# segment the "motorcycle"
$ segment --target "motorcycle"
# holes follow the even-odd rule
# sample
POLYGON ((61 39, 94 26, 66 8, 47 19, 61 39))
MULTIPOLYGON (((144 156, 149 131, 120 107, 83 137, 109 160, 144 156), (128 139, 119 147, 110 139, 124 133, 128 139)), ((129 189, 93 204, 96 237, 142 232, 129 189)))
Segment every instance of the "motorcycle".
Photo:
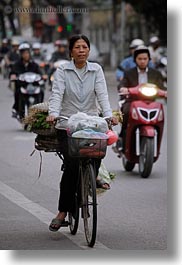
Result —
POLYGON ((26 72, 24 73, 19 75, 16 79, 12 79, 11 82, 19 82, 20 84, 19 106, 19 110, 20 110, 18 115, 17 118, 21 123, 22 121, 22 119, 28 115, 29 109, 32 105, 43 102, 42 101, 42 87, 44 87, 44 81, 41 76, 41 75, 36 73, 30 72, 26 72))
POLYGON ((166 91, 160 89, 153 84, 145 84, 139 85, 133 88, 129 88, 129 93, 128 98, 133 99, 130 106, 128 122, 125 134, 124 141, 124 148, 120 138, 117 143, 115 147, 114 151, 118 153, 118 157, 122 157, 123 166, 126 171, 131 171, 135 168, 135 164, 139 164, 139 173, 143 178, 147 178, 151 173, 154 161, 155 163, 159 157, 164 124, 164 114, 163 103, 154 100, 158 97, 167 97, 166 91))

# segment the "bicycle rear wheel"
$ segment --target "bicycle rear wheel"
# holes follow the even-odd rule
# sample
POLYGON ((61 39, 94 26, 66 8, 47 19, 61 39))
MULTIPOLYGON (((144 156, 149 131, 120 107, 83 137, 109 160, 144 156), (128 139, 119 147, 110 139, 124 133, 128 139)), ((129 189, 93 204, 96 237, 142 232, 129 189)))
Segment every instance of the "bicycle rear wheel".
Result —
POLYGON ((97 226, 97 210, 96 189, 96 178, 94 169, 92 164, 90 163, 83 168, 82 174, 82 215, 84 222, 84 229, 86 238, 88 245, 88 246, 93 247, 95 243, 96 238, 97 226))

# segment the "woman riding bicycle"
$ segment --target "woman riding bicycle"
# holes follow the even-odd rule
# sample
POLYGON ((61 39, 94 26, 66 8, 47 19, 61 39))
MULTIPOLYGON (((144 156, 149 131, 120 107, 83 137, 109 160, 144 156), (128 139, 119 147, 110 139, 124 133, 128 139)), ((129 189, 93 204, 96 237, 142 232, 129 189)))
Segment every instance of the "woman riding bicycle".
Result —
MULTIPOLYGON (((83 112, 92 116, 98 116, 98 110, 97 101, 101 108, 103 117, 111 117, 113 124, 117 124, 116 118, 112 117, 112 111, 110 106, 105 78, 101 66, 96 63, 92 63, 87 61, 90 49, 90 43, 87 37, 83 35, 75 35, 70 38, 69 45, 69 50, 71 61, 60 66, 55 73, 55 78, 53 83, 52 92, 49 101, 49 115, 46 120, 49 122, 55 122, 56 118, 61 115, 69 117, 78 112, 83 112)), ((57 231, 61 226, 68 212, 72 212, 74 205, 74 198, 78 168, 78 160, 71 158, 68 154, 68 139, 66 129, 66 122, 59 121, 55 127, 59 130, 58 134, 64 146, 63 154, 64 160, 64 170, 60 185, 60 193, 58 209, 58 214, 52 221, 49 227, 50 231, 57 231)), ((96 159, 96 168, 97 174, 101 163, 101 159, 96 159)))

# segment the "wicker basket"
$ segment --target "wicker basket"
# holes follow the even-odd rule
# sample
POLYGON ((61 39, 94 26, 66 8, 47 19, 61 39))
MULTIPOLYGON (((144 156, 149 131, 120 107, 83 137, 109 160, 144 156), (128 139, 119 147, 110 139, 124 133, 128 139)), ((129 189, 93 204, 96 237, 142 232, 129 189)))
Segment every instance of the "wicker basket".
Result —
POLYGON ((51 152, 62 152, 63 148, 62 147, 62 143, 58 138, 45 135, 37 135, 37 137, 35 139, 35 148, 40 151, 51 152))
POLYGON ((69 154, 71 157, 86 158, 102 158, 106 155, 107 145, 107 139, 94 139, 80 138, 76 138, 68 136, 68 148, 69 154))
POLYGON ((39 135, 50 136, 56 136, 56 130, 54 126, 52 126, 48 129, 42 129, 32 128, 31 131, 39 135))

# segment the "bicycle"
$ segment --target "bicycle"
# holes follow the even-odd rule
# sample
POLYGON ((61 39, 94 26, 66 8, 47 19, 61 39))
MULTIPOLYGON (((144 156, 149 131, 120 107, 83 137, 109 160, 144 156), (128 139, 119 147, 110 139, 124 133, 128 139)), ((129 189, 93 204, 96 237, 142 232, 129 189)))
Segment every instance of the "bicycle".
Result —
POLYGON ((96 176, 92 158, 79 158, 79 171, 75 196, 74 211, 73 213, 69 212, 68 215, 68 221, 67 226, 69 226, 71 234, 74 235, 77 233, 79 223, 80 213, 80 207, 81 209, 82 216, 84 223, 84 229, 87 242, 89 247, 93 247, 95 243, 96 239, 97 227, 97 208, 96 185, 96 176))
MULTIPOLYGON (((97 229, 97 206, 96 183, 96 159, 101 159, 105 156, 107 148, 107 139, 98 139, 76 138, 72 137, 68 135, 68 147, 69 155, 74 158, 78 158, 79 167, 79 171, 76 189, 75 195, 74 210, 71 214, 71 212, 68 213, 68 221, 64 222, 63 226, 69 226, 72 235, 76 235, 79 226, 80 210, 81 208, 81 217, 83 218, 84 226, 84 230, 87 243, 89 247, 93 247, 95 243, 96 239, 97 229)), ((54 149, 50 151, 55 151, 59 157, 63 162, 63 171, 64 169, 64 158, 61 150, 57 151, 54 149)), ((62 116, 60 116, 55 119, 58 120, 66 120, 69 118, 62 116)), ((43 151, 49 151, 48 149, 43 151)), ((109 122, 109 120, 106 121, 109 122)))

